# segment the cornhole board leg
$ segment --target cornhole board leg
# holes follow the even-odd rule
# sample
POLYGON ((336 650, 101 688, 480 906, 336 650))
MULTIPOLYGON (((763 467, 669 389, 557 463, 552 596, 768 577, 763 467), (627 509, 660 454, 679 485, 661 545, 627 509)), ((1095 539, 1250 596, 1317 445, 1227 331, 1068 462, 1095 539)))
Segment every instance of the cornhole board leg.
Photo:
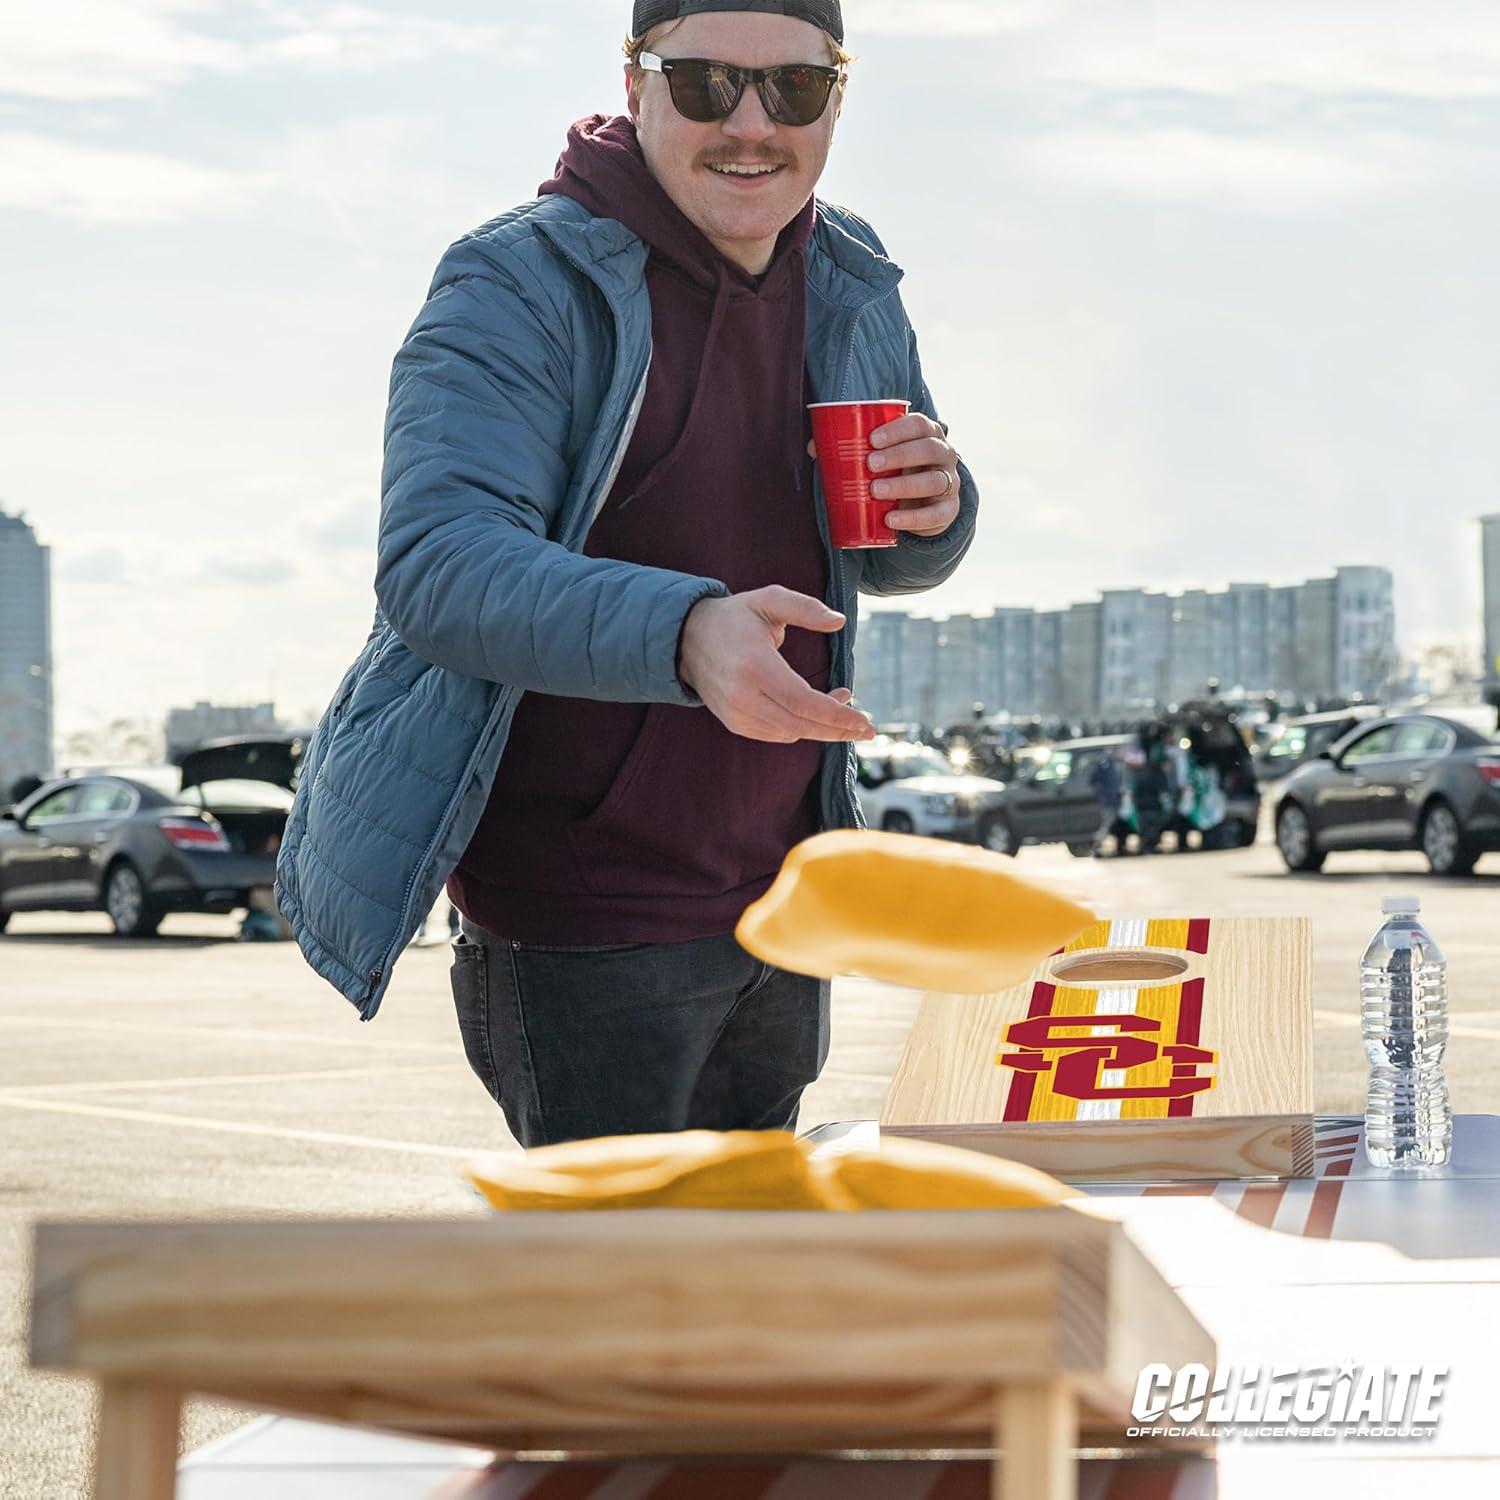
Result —
POLYGON ((101 1383, 95 1458, 93 1500, 171 1500, 175 1493, 181 1402, 180 1394, 173 1389, 136 1381, 105 1381, 101 1383))
POLYGON ((1000 1389, 997 1402, 998 1429, 995 1446, 1004 1453, 995 1460, 992 1482, 993 1500, 1077 1500, 1077 1476, 1074 1452, 1078 1428, 1077 1395, 1062 1381, 1008 1384, 1000 1389))

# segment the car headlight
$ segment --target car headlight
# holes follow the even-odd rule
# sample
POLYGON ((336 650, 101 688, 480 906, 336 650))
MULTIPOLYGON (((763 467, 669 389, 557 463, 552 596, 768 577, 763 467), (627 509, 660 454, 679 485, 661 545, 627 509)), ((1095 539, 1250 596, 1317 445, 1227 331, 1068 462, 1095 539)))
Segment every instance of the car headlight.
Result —
POLYGON ((958 799, 953 793, 930 793, 923 796, 923 806, 925 811, 936 814, 951 814, 956 810, 958 799))

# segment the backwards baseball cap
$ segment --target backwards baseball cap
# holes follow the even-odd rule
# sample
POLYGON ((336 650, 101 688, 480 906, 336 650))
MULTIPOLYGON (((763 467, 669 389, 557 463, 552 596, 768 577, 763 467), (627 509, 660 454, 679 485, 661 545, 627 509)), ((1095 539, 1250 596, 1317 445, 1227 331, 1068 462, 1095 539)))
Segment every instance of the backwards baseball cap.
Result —
POLYGON ((640 37, 658 24, 700 13, 717 12, 759 12, 785 15, 807 21, 825 31, 841 44, 844 38, 840 0, 635 0, 631 35, 640 37))

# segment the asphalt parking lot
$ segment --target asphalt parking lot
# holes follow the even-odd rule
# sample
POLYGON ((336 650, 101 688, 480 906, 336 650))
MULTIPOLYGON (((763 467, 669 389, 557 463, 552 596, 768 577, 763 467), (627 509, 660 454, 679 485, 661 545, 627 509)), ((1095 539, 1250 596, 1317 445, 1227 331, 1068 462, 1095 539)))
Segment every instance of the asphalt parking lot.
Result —
MULTIPOLYGON (((483 1211, 454 1170, 468 1152, 507 1145, 503 1122, 464 1062, 448 989, 446 935, 407 951, 380 1016, 369 1025, 305 966, 292 943, 239 944, 232 919, 171 917, 156 941, 128 942, 110 936, 103 916, 17 916, 0 945, 0 1496, 21 1500, 68 1500, 85 1493, 92 1410, 86 1386, 26 1369, 25 1338, 30 1225, 38 1219, 464 1215, 483 1211)), ((1489 857, 1469 880, 1433 880, 1418 856, 1343 855, 1321 877, 1287 877, 1272 847, 1244 851, 1099 861, 1073 860, 1059 849, 1023 851, 1017 869, 1067 887, 1103 914, 1308 915, 1314 919, 1317 1108, 1328 1112, 1360 1110, 1366 1073, 1358 1033, 1356 959, 1380 919, 1380 896, 1411 890, 1423 895, 1425 919, 1448 953, 1454 1027, 1447 1057, 1454 1110, 1470 1114, 1500 1110, 1500 857, 1489 857)), ((918 999, 917 993, 858 981, 836 984, 833 1052, 823 1079, 806 1095, 802 1125, 876 1115, 918 999)), ((191 1448, 247 1420, 234 1410, 193 1402, 184 1420, 183 1447, 191 1448)))

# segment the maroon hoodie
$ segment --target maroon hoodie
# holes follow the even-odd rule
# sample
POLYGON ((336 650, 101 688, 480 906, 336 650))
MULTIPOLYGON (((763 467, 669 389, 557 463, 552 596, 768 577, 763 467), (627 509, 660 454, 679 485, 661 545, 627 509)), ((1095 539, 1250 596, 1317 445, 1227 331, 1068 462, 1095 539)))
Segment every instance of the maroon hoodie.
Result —
MULTIPOLYGON (((732 735, 706 708, 607 702, 531 693, 521 698, 485 812, 447 889, 461 912, 489 931, 523 942, 558 945, 679 941, 731 932, 744 908, 767 889, 789 847, 818 830, 819 742, 775 745, 732 735)), ((647 169, 631 120, 595 116, 573 125, 555 177, 539 191, 564 193, 597 217, 619 220, 650 247, 645 276, 652 306, 653 354, 642 410, 616 483, 585 541, 586 554, 718 578, 737 594, 776 583, 822 600, 828 583, 814 507, 805 388, 805 254, 815 216, 812 198, 780 235, 773 260, 760 279, 726 259, 678 209, 647 169)), ((790 628, 782 654, 817 689, 828 687, 831 637, 790 628)))

